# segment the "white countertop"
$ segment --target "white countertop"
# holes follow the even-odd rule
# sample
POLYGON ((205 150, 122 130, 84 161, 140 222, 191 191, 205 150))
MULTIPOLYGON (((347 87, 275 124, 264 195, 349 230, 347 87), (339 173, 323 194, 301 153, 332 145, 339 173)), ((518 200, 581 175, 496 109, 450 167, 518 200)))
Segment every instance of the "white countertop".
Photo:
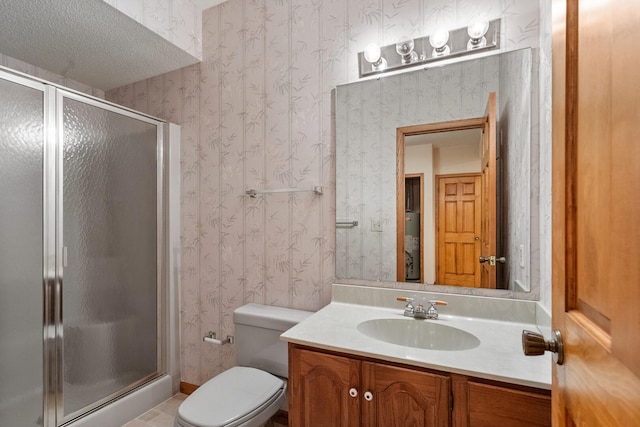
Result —
POLYGON ((284 341, 324 349, 428 368, 437 370, 544 389, 551 389, 551 373, 552 359, 549 353, 542 356, 530 357, 524 356, 521 344, 522 329, 539 331, 535 323, 518 322, 447 314, 441 309, 439 320, 420 320, 404 317, 402 304, 397 308, 389 308, 333 301, 322 309, 287 331, 281 337, 284 341), (357 324, 372 319, 407 319, 411 321, 437 322, 463 330, 476 336, 480 341, 480 345, 470 350, 450 351, 421 349, 392 344, 369 337, 358 331, 357 324))

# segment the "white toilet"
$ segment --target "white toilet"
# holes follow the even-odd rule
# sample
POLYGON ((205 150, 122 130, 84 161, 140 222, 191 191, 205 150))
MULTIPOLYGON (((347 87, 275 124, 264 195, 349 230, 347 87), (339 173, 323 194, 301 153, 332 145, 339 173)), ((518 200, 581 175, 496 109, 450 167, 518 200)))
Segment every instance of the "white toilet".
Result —
POLYGON ((286 342, 281 341, 279 337, 282 333, 309 316, 312 312, 255 304, 247 304, 234 311, 235 341, 239 366, 234 367, 225 371, 203 384, 180 405, 175 420, 175 427, 262 427, 278 410, 286 401, 286 378, 288 374, 288 352, 286 342))

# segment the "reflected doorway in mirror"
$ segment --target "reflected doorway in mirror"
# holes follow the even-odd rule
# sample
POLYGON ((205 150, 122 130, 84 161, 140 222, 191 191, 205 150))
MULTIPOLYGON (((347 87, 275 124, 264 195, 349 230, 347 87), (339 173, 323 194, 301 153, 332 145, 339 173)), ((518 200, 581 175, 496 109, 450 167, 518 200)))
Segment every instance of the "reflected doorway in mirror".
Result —
MULTIPOLYGON (((434 245, 435 257, 425 257, 421 260, 427 270, 426 282, 442 285, 492 288, 496 288, 496 265, 480 264, 480 257, 496 252, 496 191, 496 93, 488 93, 485 115, 481 117, 397 128, 397 173, 397 260, 407 256, 407 215, 414 209, 406 204, 413 200, 412 192, 407 193, 406 174, 423 170, 430 175, 435 187, 438 175, 457 174, 458 178, 451 178, 450 182, 442 181, 443 189, 426 188, 420 196, 429 200, 436 216, 434 227, 425 227, 427 236, 422 235, 418 246, 434 245), (423 141, 428 150, 455 149, 450 162, 443 161, 447 156, 429 156, 430 161, 420 161, 419 150, 413 149, 421 143, 416 141, 415 136, 425 136, 423 141), (475 172, 477 176, 470 180, 461 177, 475 172), (447 196, 447 188, 454 192, 447 196), (465 138, 470 141, 465 148, 465 138), (463 155, 465 149, 472 153, 463 155)), ((401 282, 410 281, 407 269, 410 263, 398 263, 396 281, 401 282)))

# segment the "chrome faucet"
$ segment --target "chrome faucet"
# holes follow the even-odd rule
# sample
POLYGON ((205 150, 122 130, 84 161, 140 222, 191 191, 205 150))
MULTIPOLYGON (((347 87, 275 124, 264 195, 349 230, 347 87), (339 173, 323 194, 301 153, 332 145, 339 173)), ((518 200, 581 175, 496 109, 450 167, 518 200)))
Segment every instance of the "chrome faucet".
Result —
POLYGON ((396 299, 407 303, 405 307, 404 316, 411 317, 418 319, 438 319, 438 312, 436 306, 441 305, 446 306, 447 302, 439 300, 428 300, 429 307, 425 310, 423 303, 416 306, 412 305, 415 300, 414 298, 406 297, 397 297, 396 299))

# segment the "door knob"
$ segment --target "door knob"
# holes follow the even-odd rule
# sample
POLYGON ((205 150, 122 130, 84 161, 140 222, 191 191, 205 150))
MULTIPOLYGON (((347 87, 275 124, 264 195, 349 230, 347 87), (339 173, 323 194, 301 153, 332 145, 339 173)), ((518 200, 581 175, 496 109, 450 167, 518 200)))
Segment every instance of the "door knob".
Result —
POLYGON ((504 257, 500 257, 492 256, 486 257, 480 256, 479 258, 479 262, 482 263, 488 262, 492 266, 496 265, 496 262, 503 264, 507 263, 506 262, 506 258, 504 257))
POLYGON ((523 330, 522 335, 522 343, 523 351, 526 356, 535 356, 542 355, 547 351, 552 351, 554 360, 558 365, 562 365, 564 361, 564 346, 562 336, 559 330, 554 330, 552 333, 552 340, 545 340, 542 334, 527 330, 523 330))

